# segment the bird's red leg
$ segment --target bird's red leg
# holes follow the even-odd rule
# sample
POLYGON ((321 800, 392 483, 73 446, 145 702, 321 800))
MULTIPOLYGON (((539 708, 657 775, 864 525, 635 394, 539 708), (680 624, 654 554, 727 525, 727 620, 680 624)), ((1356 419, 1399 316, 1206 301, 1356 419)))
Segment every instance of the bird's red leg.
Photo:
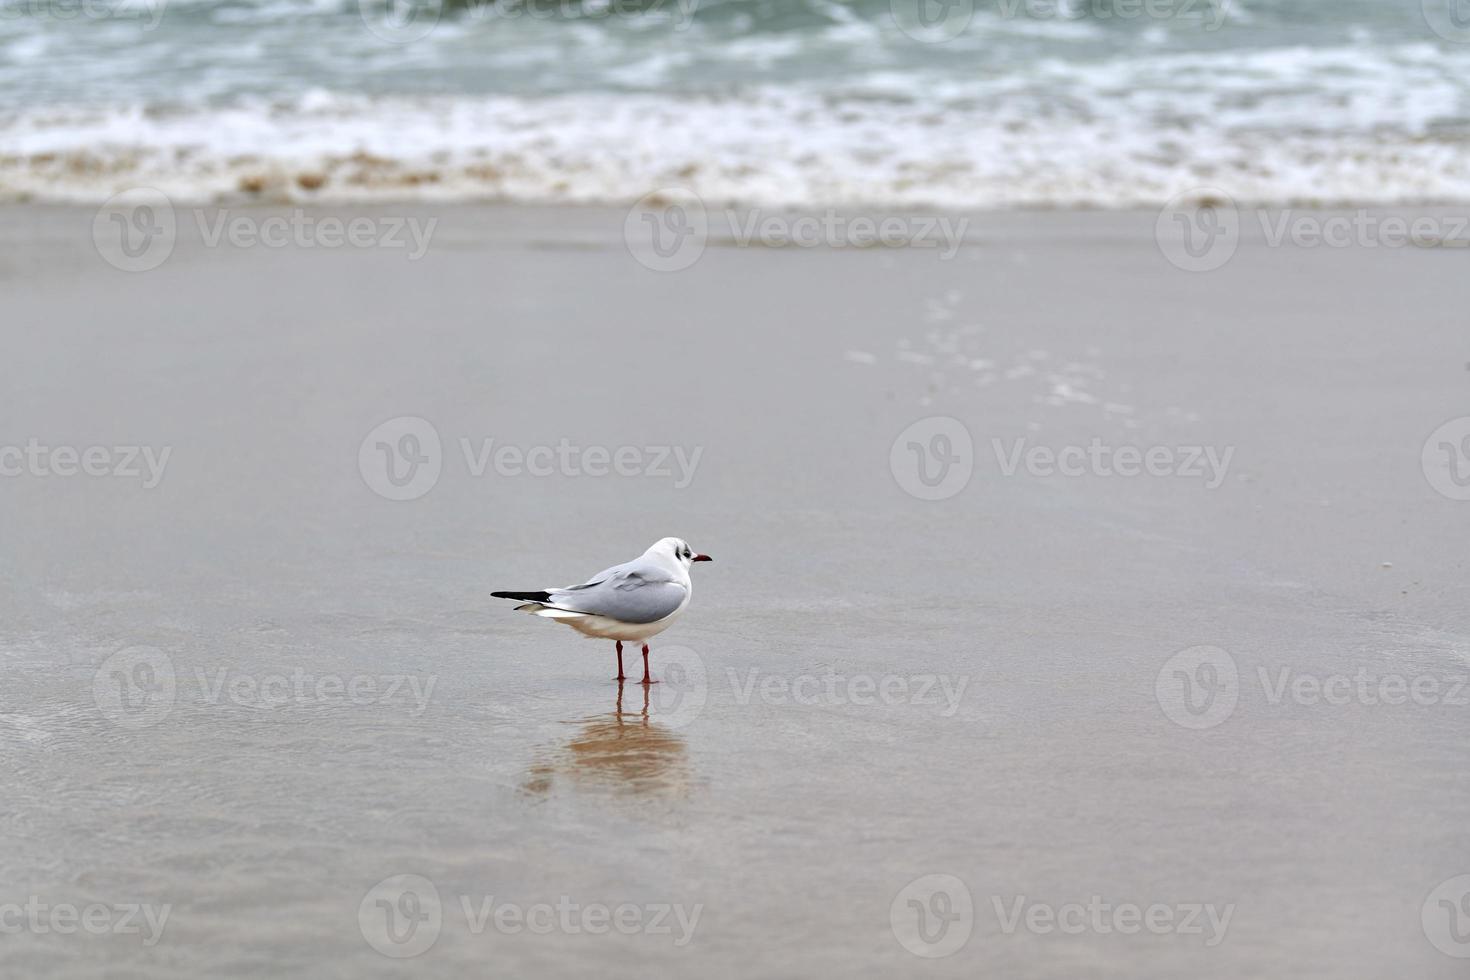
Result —
POLYGON ((649 661, 648 663, 649 648, 646 643, 642 645, 642 653, 644 664, 644 676, 641 684, 648 685, 658 682, 652 679, 649 672, 649 661))
POLYGON ((622 657, 622 641, 616 641, 616 645, 618 665, 618 673, 615 680, 622 681, 625 679, 622 657))

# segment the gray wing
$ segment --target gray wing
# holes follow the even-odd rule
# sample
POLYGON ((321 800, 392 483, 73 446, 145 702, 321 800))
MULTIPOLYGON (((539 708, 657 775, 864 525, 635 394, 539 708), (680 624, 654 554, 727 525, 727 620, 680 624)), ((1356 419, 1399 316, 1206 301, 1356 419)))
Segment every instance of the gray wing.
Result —
POLYGON ((686 586, 670 580, 668 571, 652 563, 633 561, 607 569, 585 584, 565 589, 549 590, 553 603, 558 607, 611 618, 622 622, 640 624, 658 621, 674 613, 688 596, 686 586))

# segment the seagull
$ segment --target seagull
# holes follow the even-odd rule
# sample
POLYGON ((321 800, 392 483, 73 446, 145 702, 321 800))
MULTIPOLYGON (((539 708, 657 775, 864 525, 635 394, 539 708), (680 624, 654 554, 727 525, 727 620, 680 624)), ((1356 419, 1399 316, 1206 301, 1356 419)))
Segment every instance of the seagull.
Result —
POLYGON ((657 683, 650 678, 647 639, 665 630, 684 610, 692 597, 691 563, 712 561, 710 556, 693 552, 686 541, 673 537, 661 538, 638 558, 606 569, 580 585, 536 591, 496 591, 491 596, 522 601, 516 610, 563 622, 588 637, 616 640, 619 682, 625 680, 621 649, 624 641, 641 642, 644 665, 643 685, 657 683))

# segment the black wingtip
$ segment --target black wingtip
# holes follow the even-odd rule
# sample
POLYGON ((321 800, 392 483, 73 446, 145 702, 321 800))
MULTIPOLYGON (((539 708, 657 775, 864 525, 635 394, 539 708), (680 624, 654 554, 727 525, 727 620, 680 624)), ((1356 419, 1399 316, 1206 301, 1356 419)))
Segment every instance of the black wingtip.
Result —
POLYGON ((544 591, 525 592, 509 591, 497 591, 491 593, 492 597, 512 599, 522 601, 549 602, 551 598, 548 592, 544 591))

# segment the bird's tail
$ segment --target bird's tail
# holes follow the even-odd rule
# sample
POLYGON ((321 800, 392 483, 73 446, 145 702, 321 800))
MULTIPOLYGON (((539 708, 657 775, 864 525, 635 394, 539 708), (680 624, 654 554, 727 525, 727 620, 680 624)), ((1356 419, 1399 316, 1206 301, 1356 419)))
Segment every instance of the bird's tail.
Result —
POLYGON ((553 599, 548 591, 499 591, 491 593, 493 597, 520 600, 522 604, 515 607, 516 611, 525 611, 533 615, 555 619, 579 619, 587 614, 574 610, 561 608, 550 604, 553 599))
POLYGON ((543 603, 550 602, 551 597, 548 591, 497 591, 491 593, 492 597, 503 598, 532 602, 538 602, 543 603))

